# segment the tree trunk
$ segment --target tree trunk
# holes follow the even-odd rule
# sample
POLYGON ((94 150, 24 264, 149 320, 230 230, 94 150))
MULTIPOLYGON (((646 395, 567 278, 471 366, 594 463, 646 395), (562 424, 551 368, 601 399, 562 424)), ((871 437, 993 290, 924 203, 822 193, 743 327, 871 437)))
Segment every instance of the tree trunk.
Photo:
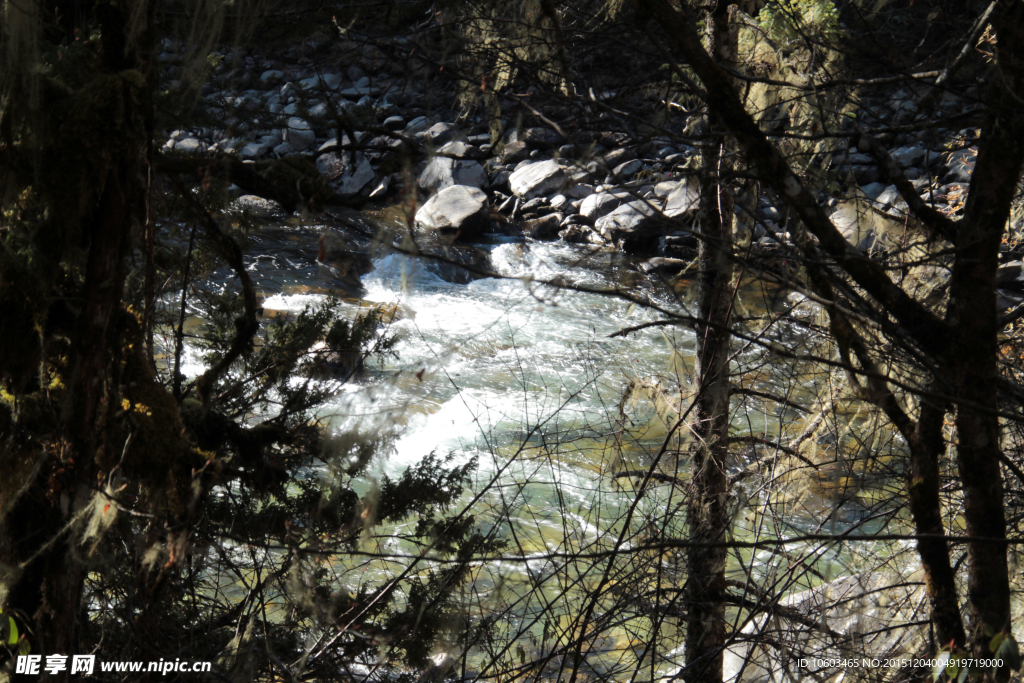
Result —
MULTIPOLYGON (((725 568, 727 551, 724 546, 710 546, 725 540, 729 518, 727 508, 728 479, 726 469, 728 446, 730 379, 730 323, 733 289, 733 268, 729 257, 733 230, 733 199, 727 187, 730 160, 726 154, 725 131, 715 116, 710 115, 707 128, 712 136, 703 152, 704 166, 701 178, 699 309, 700 324, 696 326, 698 387, 696 401, 697 437, 693 455, 688 513, 690 539, 695 545, 688 551, 687 619, 684 680, 695 683, 722 682, 724 645, 726 640, 725 601, 725 568)), ((729 27, 728 3, 720 0, 709 15, 710 51, 714 58, 731 66, 735 56, 734 37, 729 27)))
MULTIPOLYGON (((977 539, 968 544, 968 586, 972 657, 990 657, 989 644, 994 633, 1010 630, 1010 593, 1005 540, 1004 493, 999 461, 1001 450, 997 388, 999 327, 996 304, 996 275, 999 249, 1024 162, 1024 115, 1019 106, 1019 93, 1024 91, 1024 4, 1018 1, 1001 2, 992 23, 997 35, 998 68, 991 78, 986 99, 988 109, 964 218, 958 223, 956 252, 951 283, 950 321, 954 332, 949 357, 956 394, 957 457, 963 492, 967 535, 977 539)), ((1008 666, 1001 671, 1001 679, 1010 675, 1008 666)))
MULTIPOLYGON (((938 463, 945 444, 942 432, 945 409, 926 397, 921 403, 921 415, 909 439, 911 465, 908 484, 908 499, 917 534, 924 536, 944 536, 945 532, 941 511, 939 470, 938 463)), ((948 545, 944 538, 918 538, 917 545, 924 572, 925 584, 932 608, 931 619, 939 645, 963 648, 967 645, 948 545)))

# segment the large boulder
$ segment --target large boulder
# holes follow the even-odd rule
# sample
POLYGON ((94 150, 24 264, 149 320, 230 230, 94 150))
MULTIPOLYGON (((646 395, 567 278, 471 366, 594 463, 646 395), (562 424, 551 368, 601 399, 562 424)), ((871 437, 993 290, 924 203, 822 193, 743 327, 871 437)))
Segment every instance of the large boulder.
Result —
POLYGON ((556 193, 564 187, 567 181, 567 176, 555 160, 548 160, 522 166, 510 175, 509 181, 512 192, 517 196, 525 200, 556 193))
POLYGON ((619 207, 622 203, 630 198, 630 194, 623 192, 602 192, 588 195, 580 205, 579 212, 582 215, 592 220, 596 220, 610 213, 619 207))
POLYGON ((648 201, 636 200, 621 206, 595 222, 595 227, 604 239, 628 253, 637 254, 654 253, 658 248, 665 224, 660 213, 648 201))
POLYGON ((283 132, 283 137, 285 142, 290 143, 294 150, 301 151, 309 148, 315 143, 316 135, 309 123, 301 118, 297 117, 290 117, 287 121, 287 125, 283 132))
POLYGON ((481 165, 475 161, 464 159, 456 159, 440 156, 436 156, 430 161, 421 174, 418 181, 418 186, 429 194, 456 185, 461 185, 481 188, 488 184, 487 177, 481 165))
POLYGON ((684 179, 677 184, 666 196, 663 212, 667 218, 677 218, 691 213, 699 209, 699 190, 694 182, 689 182, 684 179))
POLYGON ((434 146, 439 147, 455 140, 465 140, 465 135, 453 124, 444 122, 440 122, 427 129, 424 137, 424 141, 434 146))
POLYGON ((418 227, 447 234, 454 233, 461 237, 475 235, 485 231, 488 226, 488 210, 487 195, 479 188, 460 185, 454 185, 441 190, 423 205, 416 213, 415 222, 418 227))
POLYGON ((316 163, 317 169, 334 192, 340 195, 348 195, 357 194, 375 178, 375 172, 368 159, 361 153, 356 154, 354 158, 350 153, 327 152, 318 157, 316 163))

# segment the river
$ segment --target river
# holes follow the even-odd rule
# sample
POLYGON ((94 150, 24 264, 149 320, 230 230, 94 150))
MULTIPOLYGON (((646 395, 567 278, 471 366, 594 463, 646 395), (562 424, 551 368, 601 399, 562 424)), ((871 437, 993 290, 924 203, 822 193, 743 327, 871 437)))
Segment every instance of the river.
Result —
MULTIPOLYGON (((497 277, 456 284, 443 280, 429 262, 392 253, 376 256, 373 271, 362 277, 363 297, 345 302, 354 316, 370 304, 392 304, 401 314, 381 332, 398 337, 397 358, 371 366, 328 405, 323 415, 334 434, 394 435, 370 474, 394 477, 432 451, 458 464, 476 458, 475 482, 463 495, 483 532, 506 542, 507 559, 480 564, 461 594, 472 620, 492 619, 490 640, 466 653, 461 665, 486 677, 541 656, 546 676, 572 664, 574 634, 582 632, 586 601, 599 592, 589 625, 584 669, 601 676, 618 676, 649 666, 652 677, 681 665, 681 648, 657 651, 654 641, 677 642, 674 619, 660 620, 656 639, 643 605, 615 588, 623 582, 672 582, 681 577, 676 554, 638 552, 610 562, 608 550, 626 551, 652 537, 685 537, 685 451, 685 442, 673 443, 658 464, 659 471, 678 478, 679 485, 656 486, 634 506, 636 478, 614 476, 624 471, 649 468, 667 434, 653 404, 646 400, 622 401, 632 379, 657 380, 672 396, 690 392, 694 337, 685 327, 652 328, 624 337, 610 336, 621 328, 658 320, 656 310, 612 296, 551 288, 536 281, 555 280, 595 289, 612 289, 638 280, 635 267, 619 256, 560 243, 497 238, 484 244, 497 277)), ((737 486, 735 534, 740 538, 761 538, 808 530, 842 531, 860 523, 878 529, 863 483, 843 472, 820 485, 737 486), (781 521, 768 497, 792 513, 781 521)), ((287 315, 324 302, 333 290, 331 274, 315 262, 318 226, 273 226, 252 234, 246 261, 268 315, 287 315)), ((857 558, 847 549, 811 548, 790 548, 785 560, 775 550, 743 551, 730 563, 730 577, 789 572, 794 585, 805 586, 848 572, 857 558), (801 550, 809 552, 815 571, 794 573, 801 550)), ((782 362, 766 363, 760 347, 741 346, 736 355, 748 385, 785 393, 795 401, 813 402, 819 391, 813 378, 781 380, 793 365, 782 362)), ((398 556, 353 568, 338 560, 338 577, 352 589, 389 580, 405 567, 412 551, 395 536, 416 526, 412 519, 374 538, 373 548, 398 556)), ((772 438, 798 431, 806 416, 760 402, 736 411, 736 428, 772 438)), ((762 287, 744 286, 738 312, 799 308, 799 302, 774 301, 762 287)), ((674 293, 656 284, 631 289, 661 306, 681 310, 693 293, 686 285, 674 293)), ((730 468, 734 475, 753 463, 755 448, 730 468)), ((193 376, 203 368, 194 352, 183 370, 193 376)), ((798 326, 786 331, 791 344, 803 336, 798 326)), ((221 270, 209 282, 229 282, 231 273, 221 270)), ((455 643, 438 643, 438 650, 457 651, 455 643)))

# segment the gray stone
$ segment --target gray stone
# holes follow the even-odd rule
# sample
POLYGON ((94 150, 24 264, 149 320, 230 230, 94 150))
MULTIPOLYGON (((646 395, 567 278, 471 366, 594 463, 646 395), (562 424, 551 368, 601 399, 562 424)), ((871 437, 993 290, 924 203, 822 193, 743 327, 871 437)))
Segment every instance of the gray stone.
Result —
POLYGON ((896 162, 905 167, 914 166, 925 159, 927 153, 924 148, 917 146, 906 146, 891 151, 890 155, 896 162))
POLYGON ((875 243, 875 225, 874 216, 863 202, 857 201, 849 201, 841 204, 831 216, 832 222, 847 241, 854 246, 866 251, 875 243))
POLYGON ((352 65, 347 68, 346 74, 349 79, 354 82, 358 81, 366 76, 365 71, 357 65, 352 65))
POLYGON ((852 171, 855 181, 860 185, 865 185, 870 184, 879 180, 880 176, 879 170, 876 166, 872 165, 870 166, 853 166, 852 171))
POLYGON ((870 199, 876 199, 886 187, 883 183, 876 182, 874 183, 870 183, 861 188, 862 192, 870 199))
POLYGON ((326 180, 334 192, 341 195, 349 195, 358 193, 376 176, 370 163, 363 154, 359 153, 355 155, 354 164, 350 153, 328 152, 319 156, 316 161, 317 169, 326 180))
POLYGON ((315 143, 316 135, 309 123, 302 119, 297 117, 288 118, 287 125, 283 132, 284 141, 291 144, 296 150, 301 151, 309 148, 315 143))
POLYGON ((429 119, 424 116, 419 116, 410 121, 405 128, 405 133, 408 135, 413 135, 419 132, 425 131, 431 126, 429 119))
POLYGON ((950 155, 948 165, 949 170, 948 175, 949 181, 965 182, 969 182, 971 177, 977 156, 977 150, 967 149, 954 152, 950 155))
POLYGON ((330 117, 332 113, 328 103, 320 103, 312 107, 308 111, 310 118, 315 119, 326 119, 330 117))
POLYGON ((457 140, 448 143, 444 145, 437 150, 436 154, 459 159, 467 159, 480 160, 484 158, 479 148, 462 141, 457 140))
POLYGON ((570 244, 589 244, 603 241, 594 233, 592 229, 584 224, 576 223, 570 223, 559 232, 559 238, 570 244))
POLYGON ((639 269, 643 272, 647 273, 673 277, 677 277, 691 265, 690 262, 682 259, 667 257, 653 257, 639 264, 639 269))
POLYGON ((342 77, 337 74, 324 73, 300 80, 299 84, 303 89, 308 91, 319 90, 335 90, 341 85, 342 77))
POLYGON ((459 185, 454 185, 440 191, 424 204, 416 213, 415 222, 419 227, 448 233, 456 232, 465 237, 483 232, 488 228, 488 216, 487 195, 478 188, 459 185))
POLYGON ((511 190, 515 195, 527 200, 538 196, 550 194, 562 190, 566 183, 566 175, 555 160, 549 160, 520 167, 509 177, 511 190))
POLYGON ((887 187, 874 198, 876 203, 886 208, 894 205, 897 201, 903 198, 894 184, 887 187))
POLYGON ((394 175, 386 175, 369 195, 369 199, 379 199, 384 197, 387 193, 394 175))
POLYGON ((629 196, 623 193, 617 194, 613 194, 609 192, 602 192, 592 194, 584 198, 579 210, 580 214, 593 221, 610 213, 620 206, 629 196))
POLYGON ((274 85, 281 82, 284 78, 284 72, 277 70, 267 70, 262 73, 260 77, 260 82, 267 86, 274 85))
POLYGON ((626 162, 637 158, 637 154, 633 149, 627 148, 620 148, 605 154, 601 160, 609 168, 614 168, 626 162))
POLYGON ((446 157, 436 156, 429 162, 420 176, 418 182, 419 187, 429 193, 456 185, 463 185, 481 188, 487 185, 487 178, 481 165, 475 161, 454 159, 446 157))
POLYGON ((363 97, 376 97, 380 95, 381 91, 379 88, 366 86, 364 87, 354 87, 340 90, 338 94, 342 97, 352 100, 357 100, 363 97))
POLYGON ((566 194, 575 199, 584 199, 594 194, 595 188, 591 184, 583 182, 575 182, 566 188, 566 194))
POLYGON ((676 218, 692 212, 696 211, 699 205, 699 190, 696 183, 685 179, 678 182, 675 189, 671 190, 666 197, 663 212, 668 218, 676 218))
POLYGON ((678 181, 663 181, 658 183, 654 187, 654 194, 659 197, 665 197, 678 187, 678 181))
POLYGON ((522 231, 525 236, 538 240, 553 240, 557 238, 562 220, 562 214, 558 213, 553 213, 546 216, 530 220, 525 222, 522 227, 522 231))
POLYGON ((513 141, 505 144, 502 154, 501 160, 503 164, 517 163, 527 158, 528 150, 526 143, 521 141, 513 141))
POLYGON ((436 146, 440 146, 457 139, 464 139, 465 136, 453 124, 445 122, 440 122, 435 124, 426 131, 425 141, 436 146))
POLYGON ((488 189, 508 189, 509 183, 509 179, 511 175, 511 171, 505 168, 501 168, 492 175, 490 181, 487 186, 488 189))
POLYGON ((639 253, 652 252, 657 248, 662 230, 662 222, 656 209, 646 201, 636 200, 621 206, 595 222, 595 227, 604 239, 629 253, 639 253))
POLYGON ((631 178, 642 170, 643 170, 644 165, 642 161, 638 159, 632 159, 632 160, 624 162, 615 167, 612 172, 615 177, 623 179, 623 180, 631 178))
POLYGON ((565 195, 561 194, 557 194, 550 198, 549 203, 552 208, 558 209, 562 209, 569 203, 569 199, 565 195))
POLYGON ((190 137, 179 140, 175 143, 174 148, 177 151, 188 153, 195 153, 205 148, 205 145, 198 139, 194 137, 190 137))
POLYGON ((231 203, 230 208, 235 211, 246 213, 253 216, 261 218, 282 219, 288 215, 283 206, 277 202, 254 195, 243 195, 231 203))
POLYGON ((508 140, 522 142, 532 149, 549 149, 562 144, 566 141, 561 134, 551 128, 539 127, 532 127, 514 131, 508 136, 508 140))
POLYGON ((262 157, 271 151, 271 145, 261 142, 257 143, 253 142, 243 146, 239 154, 244 159, 254 159, 262 157))
POLYGON ((405 127, 406 123, 404 118, 400 116, 391 116, 383 121, 382 126, 385 130, 392 131, 400 131, 405 127))
POLYGON ((297 152, 296 148, 289 142, 284 142, 274 147, 272 151, 276 156, 282 157, 297 152))

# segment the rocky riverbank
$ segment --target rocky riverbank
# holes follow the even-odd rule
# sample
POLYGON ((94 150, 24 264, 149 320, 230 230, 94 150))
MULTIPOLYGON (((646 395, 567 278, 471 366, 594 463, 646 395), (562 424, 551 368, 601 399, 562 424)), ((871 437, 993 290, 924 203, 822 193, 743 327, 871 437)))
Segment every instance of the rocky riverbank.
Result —
MULTIPOLYGON (((500 134, 482 117, 459 120, 454 111, 427 104, 453 101, 455 92, 427 92, 428 85, 408 76, 371 45, 357 61, 345 64, 331 58, 303 59, 295 52, 276 57, 251 51, 224 52, 211 82, 204 87, 201 103, 219 125, 168 132, 162 155, 236 155, 247 163, 298 156, 309 158, 334 193, 380 206, 402 202, 411 209, 409 223, 424 236, 428 248, 476 241, 489 232, 538 240, 556 240, 623 252, 647 260, 646 270, 678 274, 686 264, 671 260, 692 258, 697 243, 693 232, 698 193, 695 172, 700 168, 697 148, 666 136, 637 139, 616 131, 570 132, 553 125, 518 125, 509 118, 500 134)), ((917 104, 925 94, 903 89, 866 98, 858 115, 865 124, 896 123, 919 131, 882 135, 883 146, 925 204, 955 218, 962 210, 976 155, 977 128, 929 128, 917 104)), ((839 140, 834 149, 814 162, 836 180, 823 196, 839 229, 855 247, 872 253, 904 248, 913 222, 907 202, 877 158, 839 140)), ((790 227, 783 204, 762 192, 751 209, 738 209, 741 245, 757 252, 789 249, 790 227)), ((181 50, 166 42, 159 57, 170 91, 179 88, 181 50)), ((243 196, 234 205, 264 219, 281 219, 288 213, 263 198, 243 196)), ((345 261, 353 241, 329 236, 321 242, 321 259, 345 261)), ((970 116, 972 104, 947 94, 935 104, 937 114, 970 116)), ((1004 307, 1017 305, 1019 279, 1005 275, 1004 307)), ((466 278, 488 269, 485 261, 473 256, 468 270, 452 277, 466 278)), ((931 266, 927 278, 943 285, 944 269, 931 266)), ((682 114, 672 129, 685 130, 689 122, 682 114)), ((399 35, 390 47, 401 49, 404 39, 399 35)), ((1008 260, 1016 253, 1007 246, 1008 260)))

